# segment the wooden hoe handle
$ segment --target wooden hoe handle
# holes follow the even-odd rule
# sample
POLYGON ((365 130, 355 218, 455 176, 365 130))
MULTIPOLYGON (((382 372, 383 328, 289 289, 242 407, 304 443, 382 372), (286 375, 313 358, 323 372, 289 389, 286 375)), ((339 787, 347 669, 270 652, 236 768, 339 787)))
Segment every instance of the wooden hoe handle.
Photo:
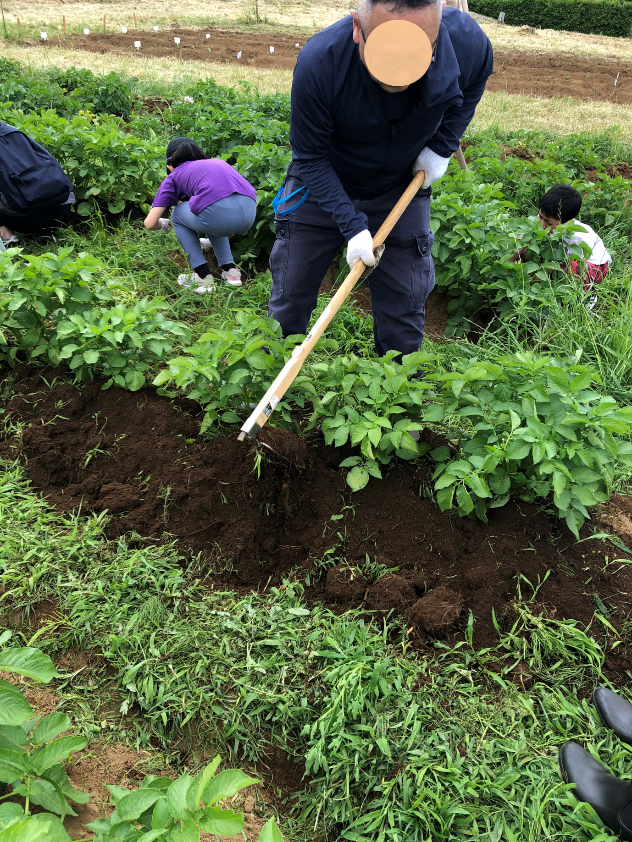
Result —
MULTIPOLYGON (((255 440, 276 406, 281 400, 297 376, 306 358, 318 341, 366 269, 364 262, 360 259, 356 263, 333 297, 301 344, 295 347, 290 358, 267 391, 242 428, 238 437, 242 442, 246 439, 255 440)), ((374 249, 383 244, 393 228, 421 187, 425 179, 425 171, 419 171, 415 176, 390 213, 374 237, 373 244, 374 249)))

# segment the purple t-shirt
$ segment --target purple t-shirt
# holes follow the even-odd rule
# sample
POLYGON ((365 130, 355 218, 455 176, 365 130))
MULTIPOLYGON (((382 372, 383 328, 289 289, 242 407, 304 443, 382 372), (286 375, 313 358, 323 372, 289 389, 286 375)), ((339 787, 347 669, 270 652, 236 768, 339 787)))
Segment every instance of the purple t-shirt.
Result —
POLYGON ((247 196, 256 201, 256 192, 252 185, 231 166, 223 160, 215 158, 181 163, 163 181, 153 202, 153 207, 173 207, 181 201, 188 201, 191 213, 198 214, 214 203, 235 193, 247 196))

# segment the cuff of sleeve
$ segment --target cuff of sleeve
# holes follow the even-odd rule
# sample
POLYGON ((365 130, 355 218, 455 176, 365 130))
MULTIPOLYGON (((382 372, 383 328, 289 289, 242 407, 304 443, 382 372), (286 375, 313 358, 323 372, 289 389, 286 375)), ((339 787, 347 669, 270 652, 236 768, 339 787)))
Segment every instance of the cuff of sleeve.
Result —
POLYGON ((347 242, 353 237, 362 231, 368 229, 368 217, 363 213, 359 213, 342 226, 340 228, 341 233, 347 242))

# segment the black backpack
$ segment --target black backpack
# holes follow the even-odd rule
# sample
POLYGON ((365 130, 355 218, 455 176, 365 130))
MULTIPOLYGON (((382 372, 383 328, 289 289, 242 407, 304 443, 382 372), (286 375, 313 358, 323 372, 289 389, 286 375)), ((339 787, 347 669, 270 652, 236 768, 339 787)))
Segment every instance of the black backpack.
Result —
POLYGON ((20 215, 48 210, 63 204, 67 201, 73 188, 72 184, 57 161, 45 148, 17 129, 5 123, 0 122, 0 204, 9 214, 14 213, 20 215))

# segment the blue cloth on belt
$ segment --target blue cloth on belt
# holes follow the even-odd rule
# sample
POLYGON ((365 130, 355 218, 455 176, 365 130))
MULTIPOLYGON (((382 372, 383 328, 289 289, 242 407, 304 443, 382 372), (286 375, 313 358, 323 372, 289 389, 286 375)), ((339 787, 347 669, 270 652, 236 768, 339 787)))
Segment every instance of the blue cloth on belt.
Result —
POLYGON ((352 199, 366 199, 381 195, 396 187, 402 190, 412 177, 412 163, 425 145, 443 158, 455 151, 483 93, 487 79, 493 70, 493 54, 489 39, 470 16, 449 7, 444 10, 434 61, 427 72, 415 86, 418 93, 417 102, 401 120, 392 122, 384 105, 383 90, 371 77, 359 57, 358 46, 352 41, 352 18, 348 16, 312 37, 301 50, 295 69, 292 90, 290 138, 294 161, 310 193, 334 220, 346 241, 367 227, 366 215, 354 208, 352 199))

